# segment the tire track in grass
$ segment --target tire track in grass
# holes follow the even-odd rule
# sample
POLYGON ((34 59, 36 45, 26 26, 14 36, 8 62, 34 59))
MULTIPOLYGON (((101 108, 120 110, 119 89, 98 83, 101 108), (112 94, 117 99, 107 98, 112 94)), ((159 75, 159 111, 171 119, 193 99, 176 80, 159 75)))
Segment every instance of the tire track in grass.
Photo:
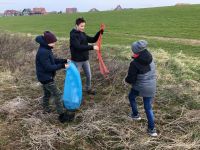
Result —
POLYGON ((155 40, 170 42, 181 44, 195 46, 200 46, 200 40, 195 39, 191 39, 177 38, 165 37, 153 36, 141 35, 137 35, 126 33, 119 33, 105 32, 108 34, 113 35, 126 36, 139 38, 143 38, 155 40))

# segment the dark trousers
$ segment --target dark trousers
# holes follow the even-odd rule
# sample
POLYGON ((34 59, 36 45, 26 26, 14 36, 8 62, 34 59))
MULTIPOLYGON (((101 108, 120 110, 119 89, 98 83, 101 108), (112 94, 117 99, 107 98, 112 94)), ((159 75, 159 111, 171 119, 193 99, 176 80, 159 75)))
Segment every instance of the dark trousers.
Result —
POLYGON ((44 93, 43 100, 43 105, 44 109, 49 109, 49 103, 50 97, 52 97, 56 106, 56 109, 58 114, 62 114, 64 112, 63 109, 63 103, 61 99, 62 97, 62 93, 57 87, 55 83, 56 82, 51 82, 47 84, 43 84, 43 89, 44 93))

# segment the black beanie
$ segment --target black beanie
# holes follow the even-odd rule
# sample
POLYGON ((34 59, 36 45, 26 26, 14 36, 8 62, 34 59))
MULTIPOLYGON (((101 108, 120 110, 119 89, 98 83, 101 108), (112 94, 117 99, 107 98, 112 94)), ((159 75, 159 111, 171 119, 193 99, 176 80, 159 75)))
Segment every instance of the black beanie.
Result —
POLYGON ((48 44, 53 43, 57 41, 57 39, 55 35, 49 31, 45 31, 44 34, 44 38, 45 40, 48 44))

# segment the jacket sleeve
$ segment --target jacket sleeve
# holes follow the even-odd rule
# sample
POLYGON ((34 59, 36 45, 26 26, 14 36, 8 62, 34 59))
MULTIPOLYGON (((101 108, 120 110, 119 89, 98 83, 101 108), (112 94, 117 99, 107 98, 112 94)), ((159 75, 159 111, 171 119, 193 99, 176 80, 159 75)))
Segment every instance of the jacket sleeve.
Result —
POLYGON ((91 36, 86 35, 88 43, 93 43, 97 42, 98 39, 100 35, 101 31, 99 31, 99 33, 98 31, 94 37, 89 37, 91 36))
POLYGON ((137 80, 137 76, 138 72, 136 67, 134 63, 135 62, 131 62, 131 64, 130 64, 127 77, 125 79, 126 82, 130 84, 135 84, 136 80, 137 80))
POLYGON ((70 42, 72 47, 74 47, 75 50, 86 51, 93 50, 93 46, 91 45, 82 45, 81 46, 80 41, 76 35, 72 35, 74 36, 71 36, 70 42))
POLYGON ((63 59, 57 58, 54 56, 54 60, 56 64, 63 64, 68 62, 67 59, 63 59))
POLYGON ((64 65, 62 64, 58 64, 52 65, 49 58, 49 54, 46 52, 42 52, 40 55, 39 60, 45 70, 45 71, 50 72, 58 70, 64 67, 64 65))

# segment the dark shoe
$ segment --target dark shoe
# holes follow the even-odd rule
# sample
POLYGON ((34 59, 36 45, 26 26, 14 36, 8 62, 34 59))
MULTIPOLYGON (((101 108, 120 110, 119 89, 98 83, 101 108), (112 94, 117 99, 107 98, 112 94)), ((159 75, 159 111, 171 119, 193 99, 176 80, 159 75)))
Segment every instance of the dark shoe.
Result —
POLYGON ((135 116, 132 114, 130 114, 127 116, 134 120, 138 121, 142 119, 141 118, 139 114, 135 116))
POLYGON ((87 94, 90 95, 96 95, 96 91, 95 90, 91 90, 91 89, 87 91, 87 94))
POLYGON ((68 122, 72 122, 73 121, 75 117, 75 113, 73 112, 67 112, 60 114, 58 119, 60 119, 58 120, 62 123, 68 122))
POLYGON ((70 122, 74 120, 75 116, 75 112, 73 112, 67 111, 66 114, 68 123, 69 122, 70 122))
POLYGON ((66 122, 67 120, 67 119, 64 113, 63 113, 59 115, 58 120, 62 123, 66 122))

